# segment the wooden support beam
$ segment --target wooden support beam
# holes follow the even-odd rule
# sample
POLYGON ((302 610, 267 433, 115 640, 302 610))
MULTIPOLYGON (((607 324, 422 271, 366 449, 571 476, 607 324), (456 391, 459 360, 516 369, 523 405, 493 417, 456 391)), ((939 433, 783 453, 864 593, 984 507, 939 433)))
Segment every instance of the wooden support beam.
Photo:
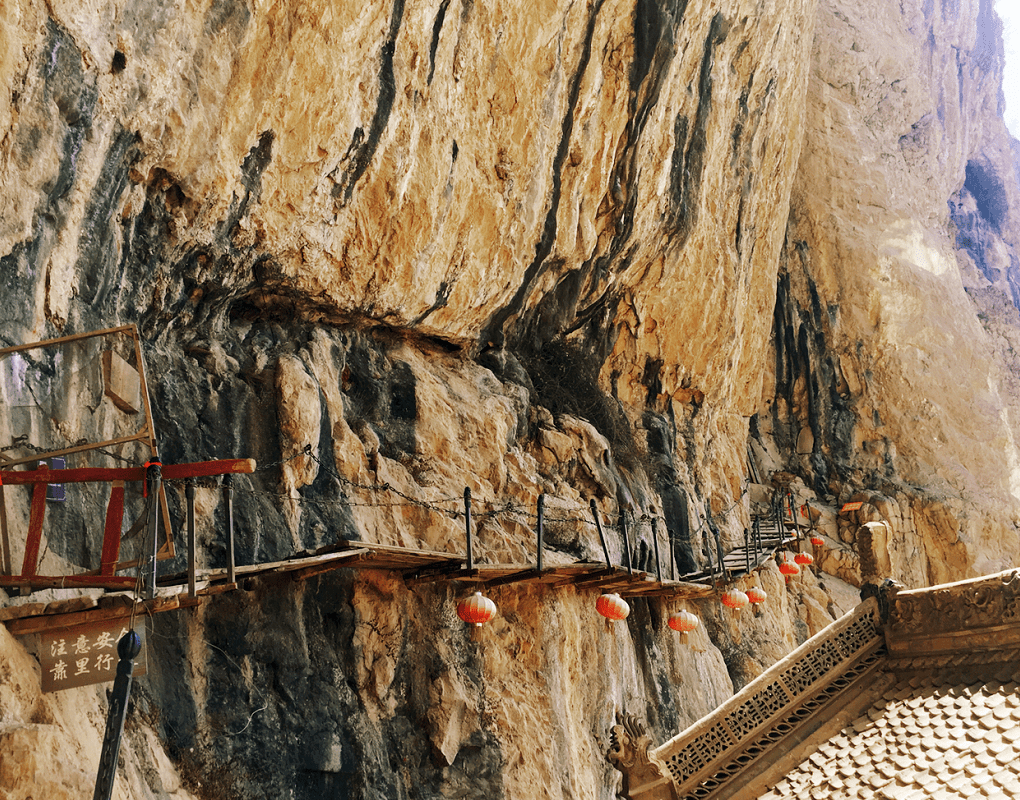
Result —
POLYGON ((125 590, 134 588, 137 580, 135 576, 126 576, 114 575, 105 576, 93 574, 76 574, 64 576, 44 576, 40 575, 20 576, 0 576, 0 587, 20 587, 29 589, 60 588, 93 588, 113 590, 125 590))
POLYGON ((135 331, 135 324, 129 324, 95 331, 75 334, 18 345, 0 348, 0 357, 13 353, 45 347, 118 333, 135 331))
POLYGON ((610 578, 591 584, 585 584, 586 587, 596 586, 604 591, 616 589, 621 589, 638 584, 647 577, 647 573, 642 572, 631 575, 624 575, 614 578, 610 578))
POLYGON ((660 587, 646 591, 642 590, 629 591, 624 588, 619 589, 617 593, 622 597, 626 598, 633 597, 673 597, 687 599, 701 598, 711 596, 715 591, 712 587, 697 586, 693 589, 678 587, 660 587))
POLYGON ((12 573, 13 569, 13 564, 9 536, 6 504, 3 485, 0 482, 0 574, 8 575, 12 573))
MULTIPOLYGON (((39 453, 34 453, 28 456, 5 461, 5 466, 13 466, 36 461, 42 458, 49 458, 63 456, 136 441, 147 441, 149 437, 146 429, 142 429, 138 433, 109 440, 85 444, 39 453)), ((8 473, 4 473, 4 482, 8 473)))
POLYGON ((499 578, 496 578, 486 581, 486 585, 490 587, 496 587, 513 583, 534 581, 533 580, 543 577, 543 570, 536 568, 521 570, 499 578))
POLYGON ((617 567, 612 573, 599 578, 583 579, 574 581, 574 586, 587 588, 594 587, 607 588, 618 584, 625 585, 642 580, 646 577, 647 573, 641 572, 630 573, 617 567))
MULTIPOLYGON (((28 531, 21 575, 24 579, 35 575, 37 570, 45 510, 47 487, 47 482, 36 484, 33 490, 28 531)), ((46 472, 49 470, 43 469, 39 472, 46 472)))
MULTIPOLYGON (((128 482, 143 482, 146 476, 146 468, 142 466, 121 468, 76 468, 57 470, 43 468, 27 471, 3 470, 0 474, 0 479, 4 485, 26 485, 51 482, 60 483, 105 482, 121 481, 128 482)), ((171 465, 162 465, 161 476, 163 480, 172 480, 233 474, 249 474, 255 471, 256 464, 253 459, 228 459, 171 465)))
MULTIPOLYGON (((11 620, 6 623, 8 630, 11 634, 21 636, 101 621, 129 617, 132 612, 131 603, 110 608, 96 608, 74 613, 28 617, 11 620)), ((176 595, 168 597, 160 597, 138 604, 137 615, 143 615, 173 610, 179 607, 179 597, 176 595)))
POLYGON ((114 575, 119 558, 124 510, 125 485, 123 481, 114 481, 108 506, 105 524, 101 561, 100 574, 106 576, 114 575))
POLYGON ((404 581, 406 586, 411 587, 430 582, 475 577, 481 573, 478 569, 468 569, 464 567, 464 562, 459 560, 455 562, 416 569, 405 574, 404 581))

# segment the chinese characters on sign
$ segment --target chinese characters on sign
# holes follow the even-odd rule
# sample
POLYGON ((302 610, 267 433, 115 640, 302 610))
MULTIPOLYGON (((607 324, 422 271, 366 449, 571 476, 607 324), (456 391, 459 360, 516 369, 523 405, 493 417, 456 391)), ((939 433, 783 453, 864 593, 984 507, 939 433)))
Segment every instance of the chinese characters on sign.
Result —
MULTIPOLYGON (((39 657, 42 668, 42 691, 47 692, 115 680, 118 659, 117 644, 127 631, 128 619, 119 619, 88 624, 42 634, 39 657)), ((133 673, 136 677, 145 673, 145 658, 136 661, 133 673)), ((144 623, 140 622, 134 627, 142 640, 144 650, 144 623)))

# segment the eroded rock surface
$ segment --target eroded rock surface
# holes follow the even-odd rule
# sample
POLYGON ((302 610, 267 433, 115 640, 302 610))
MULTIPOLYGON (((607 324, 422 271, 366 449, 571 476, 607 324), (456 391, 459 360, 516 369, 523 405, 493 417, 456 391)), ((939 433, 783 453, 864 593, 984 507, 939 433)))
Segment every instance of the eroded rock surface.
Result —
MULTIPOLYGON (((772 563, 739 585, 761 584, 770 599, 758 612, 734 616, 712 599, 686 602, 704 622, 685 645, 664 624, 681 600, 636 600, 627 623, 607 624, 592 611, 597 590, 510 585, 491 589, 500 616, 472 634, 454 616, 463 587, 440 582, 408 586, 394 573, 359 571, 257 582, 198 608, 156 616, 118 797, 614 797, 619 778, 604 757, 612 724, 634 714, 658 742, 690 724, 855 603, 860 584, 886 574, 914 587, 1004 569, 1016 559, 1020 456, 1012 430, 1018 407, 1018 188, 1012 142, 999 115, 1002 43, 989 0, 857 4, 833 0, 646 0, 385 4, 21 0, 0 6, 0 342, 10 344, 134 322, 143 334, 161 456, 168 462, 251 456, 261 469, 235 482, 238 562, 273 561, 345 539, 463 553, 462 493, 469 486, 476 505, 476 558, 486 563, 532 563, 538 495, 546 494, 548 564, 603 557, 587 504, 598 503, 613 560, 622 561, 621 514, 630 529, 638 568, 654 568, 653 536, 683 574, 741 542, 753 508, 789 487, 802 522, 824 538, 815 567, 786 582, 772 563)), ((105 701, 95 689, 40 697, 32 643, 1 638, 0 798, 82 796, 93 780, 105 701)), ((48 535, 47 568, 81 571, 100 546, 102 508, 82 497, 48 535)), ((201 567, 224 565, 223 512, 212 487, 198 488, 201 567)), ((37 413, 31 430, 73 440, 86 432, 37 413)), ((12 531, 27 520, 27 498, 9 492, 12 531)), ((113 438, 124 424, 99 414, 88 433, 113 438)), ((15 529, 14 563, 25 548, 15 529)))

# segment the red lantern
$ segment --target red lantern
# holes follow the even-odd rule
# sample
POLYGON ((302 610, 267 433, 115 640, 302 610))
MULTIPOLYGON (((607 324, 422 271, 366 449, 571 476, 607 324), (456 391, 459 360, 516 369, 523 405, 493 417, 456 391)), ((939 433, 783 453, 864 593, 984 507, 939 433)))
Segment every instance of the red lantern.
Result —
POLYGON ((817 535, 815 535, 810 537, 810 541, 813 546, 819 547, 824 546, 825 543, 823 538, 817 535))
POLYGON ((749 601, 748 595, 738 589, 734 588, 724 593, 721 598, 722 604, 738 612, 747 605, 749 601))
POLYGON ((800 568, 797 563, 786 558, 784 558, 779 565, 780 572, 786 576, 787 584, 791 576, 799 574, 800 568))
POLYGON ((596 610, 605 618, 616 621, 626 619, 629 614, 630 610, 629 604, 617 594, 613 593, 601 595, 596 602, 596 610))
POLYGON ((670 628, 683 634, 689 633, 697 628, 699 624, 699 620, 697 616, 687 610, 683 610, 678 613, 671 615, 668 622, 670 628))
POLYGON ((814 558, 811 554, 804 552, 798 552, 795 556, 794 561, 799 565, 809 565, 814 563, 814 558))
POLYGON ((758 586, 753 586, 746 592, 749 602, 756 605, 764 602, 767 598, 767 593, 758 586))
POLYGON ((484 596, 480 591, 476 592, 460 602, 457 607, 458 616, 465 622, 479 626, 491 620, 496 614, 496 605, 492 600, 484 596))

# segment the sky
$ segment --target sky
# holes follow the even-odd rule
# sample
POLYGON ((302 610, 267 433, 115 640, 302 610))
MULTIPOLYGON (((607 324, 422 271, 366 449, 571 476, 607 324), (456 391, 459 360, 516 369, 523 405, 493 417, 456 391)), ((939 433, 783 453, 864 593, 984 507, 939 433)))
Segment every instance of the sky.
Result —
POLYGON ((1003 21, 1005 50, 1005 63, 1003 87, 1006 102, 1005 119, 1008 128, 1015 138, 1020 138, 1020 3, 1015 0, 994 0, 995 10, 1003 21))

